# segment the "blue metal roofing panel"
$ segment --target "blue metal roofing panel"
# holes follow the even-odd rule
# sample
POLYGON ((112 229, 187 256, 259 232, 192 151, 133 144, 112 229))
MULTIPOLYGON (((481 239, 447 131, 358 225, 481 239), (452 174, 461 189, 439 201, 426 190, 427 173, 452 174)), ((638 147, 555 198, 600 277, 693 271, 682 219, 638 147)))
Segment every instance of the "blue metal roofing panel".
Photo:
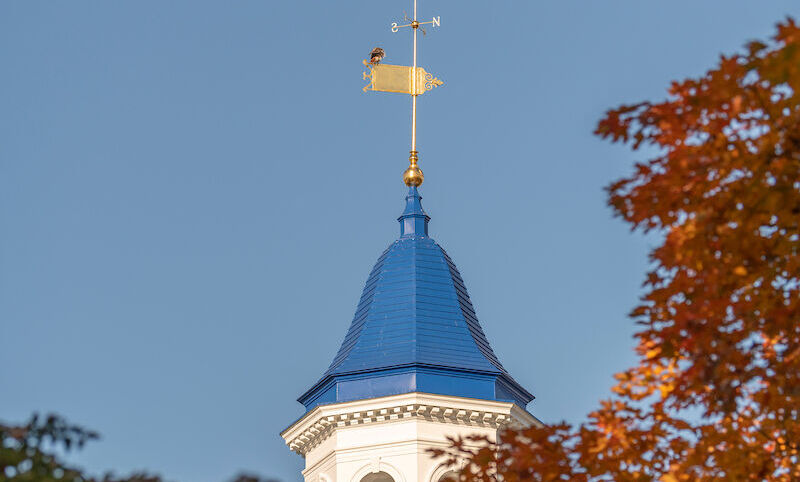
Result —
POLYGON ((500 372, 505 371, 489 346, 474 316, 474 310, 461 284, 460 276, 439 245, 428 236, 403 237, 393 243, 373 271, 378 279, 374 286, 366 288, 355 318, 340 350, 325 375, 384 368, 399 364, 426 363, 450 367, 500 372))
POLYGON ((511 400, 524 407, 533 397, 510 377, 492 350, 479 323, 462 278, 451 258, 428 234, 428 217, 422 209, 421 199, 415 187, 411 187, 406 198, 406 209, 400 217, 401 236, 382 253, 368 277, 352 322, 339 351, 320 381, 299 399, 309 409, 320 404, 418 391, 499 400, 511 400))

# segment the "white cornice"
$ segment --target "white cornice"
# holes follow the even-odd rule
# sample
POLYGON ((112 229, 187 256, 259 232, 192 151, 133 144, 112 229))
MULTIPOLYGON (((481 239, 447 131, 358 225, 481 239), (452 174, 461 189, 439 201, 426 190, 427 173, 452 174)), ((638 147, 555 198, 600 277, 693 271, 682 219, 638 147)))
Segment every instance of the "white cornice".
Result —
POLYGON ((537 419, 514 403, 430 394, 416 392, 405 394, 319 406, 308 412, 300 419, 281 433, 288 446, 294 451, 302 455, 328 438, 336 430, 347 427, 370 424, 387 423, 399 420, 418 418, 435 422, 460 425, 499 428, 506 426, 517 428, 542 424, 537 419))

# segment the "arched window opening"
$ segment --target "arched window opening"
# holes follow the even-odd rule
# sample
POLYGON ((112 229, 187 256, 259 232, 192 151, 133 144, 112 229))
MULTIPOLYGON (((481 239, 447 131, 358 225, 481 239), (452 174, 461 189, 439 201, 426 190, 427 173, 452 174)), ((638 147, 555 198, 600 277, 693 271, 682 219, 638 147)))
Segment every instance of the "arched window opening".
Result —
POLYGON ((458 482, 459 478, 458 474, 454 471, 448 471, 439 478, 437 482, 458 482))
POLYGON ((361 479, 361 482, 394 482, 394 479, 390 475, 385 472, 378 472, 376 473, 372 473, 368 474, 361 479))

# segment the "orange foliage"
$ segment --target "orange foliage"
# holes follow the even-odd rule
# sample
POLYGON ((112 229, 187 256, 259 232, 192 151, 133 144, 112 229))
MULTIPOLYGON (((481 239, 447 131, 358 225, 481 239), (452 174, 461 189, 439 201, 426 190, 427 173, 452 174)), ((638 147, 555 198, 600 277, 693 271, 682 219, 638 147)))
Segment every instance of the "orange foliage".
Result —
POLYGON ((564 480, 666 481, 729 480, 800 481, 800 197, 800 29, 790 18, 779 24, 771 43, 750 42, 743 53, 721 58, 719 64, 700 78, 673 82, 663 103, 644 102, 611 110, 600 122, 595 133, 614 142, 630 142, 634 150, 648 145, 658 156, 635 166, 635 173, 608 186, 610 206, 634 228, 663 233, 663 242, 650 253, 654 267, 645 280, 646 293, 631 315, 642 328, 637 334, 639 364, 617 375, 613 393, 581 426, 558 425, 506 432, 500 445, 487 444, 480 451, 470 450, 461 439, 442 455, 472 457, 462 473, 463 480, 547 481, 564 480))

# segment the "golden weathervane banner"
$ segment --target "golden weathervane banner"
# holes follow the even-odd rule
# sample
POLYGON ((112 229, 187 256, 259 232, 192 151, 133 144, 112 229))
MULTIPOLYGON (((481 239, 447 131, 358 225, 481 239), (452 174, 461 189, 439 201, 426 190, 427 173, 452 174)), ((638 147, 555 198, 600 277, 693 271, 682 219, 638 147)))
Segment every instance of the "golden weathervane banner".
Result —
POLYGON ((369 90, 376 91, 391 92, 420 95, 444 83, 420 67, 416 68, 416 93, 412 92, 413 88, 413 67, 387 64, 372 64, 365 60, 362 62, 370 71, 362 73, 364 80, 369 80, 369 82, 363 89, 364 93, 369 90))

